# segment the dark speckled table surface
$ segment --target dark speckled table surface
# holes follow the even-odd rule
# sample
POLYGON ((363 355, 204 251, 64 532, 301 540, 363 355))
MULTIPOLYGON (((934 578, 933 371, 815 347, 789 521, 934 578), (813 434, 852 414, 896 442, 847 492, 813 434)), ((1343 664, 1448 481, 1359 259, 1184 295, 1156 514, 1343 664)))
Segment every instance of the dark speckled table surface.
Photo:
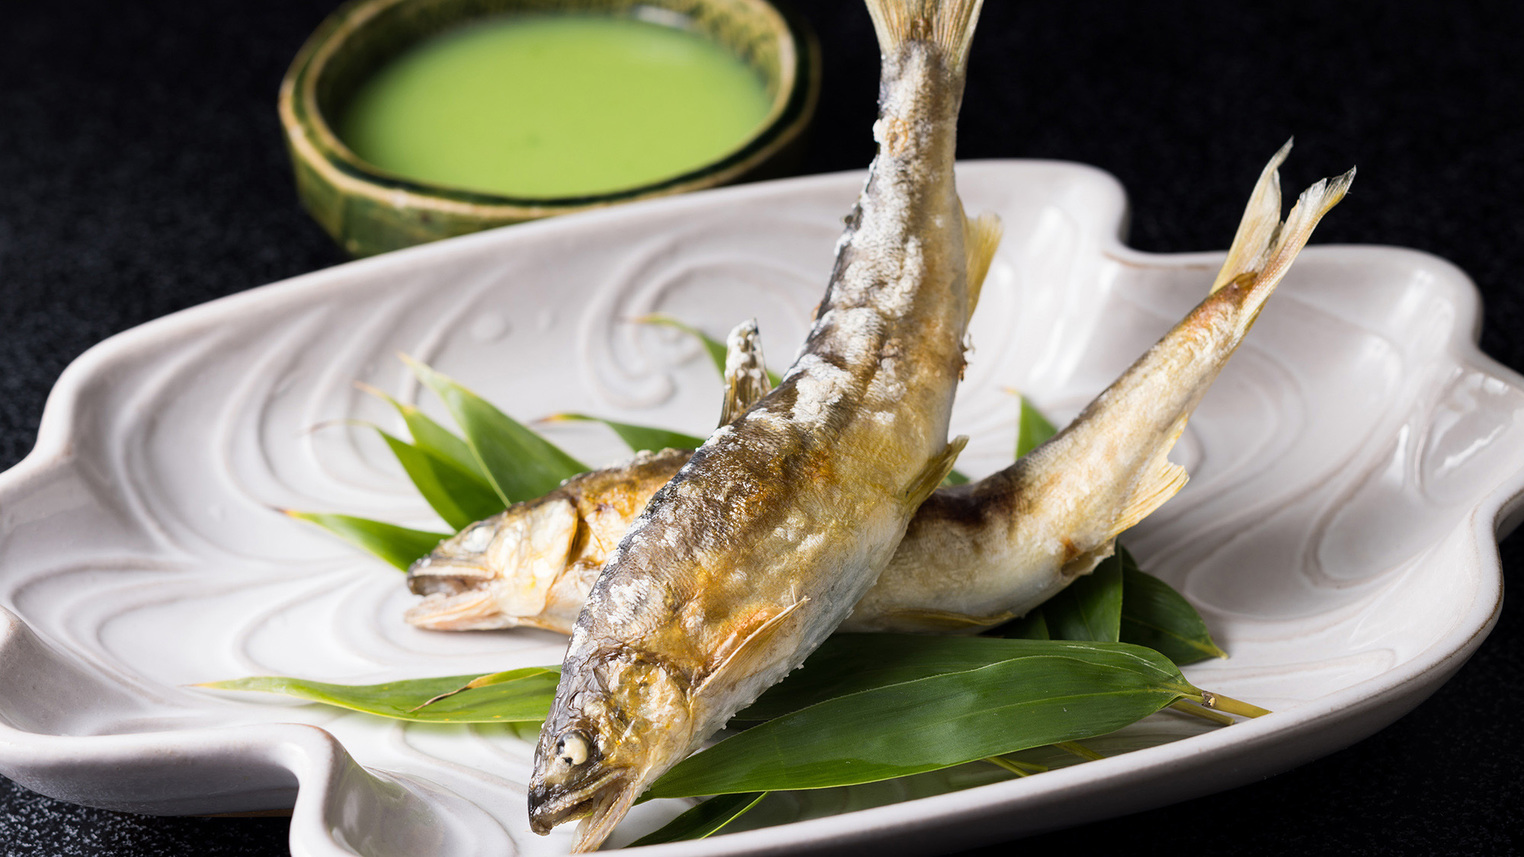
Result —
MULTIPOLYGON (((1495 3, 1071 3, 989 0, 975 46, 960 142, 964 158, 1060 158, 1095 165, 1116 175, 1131 194, 1131 244, 1156 253, 1223 248, 1231 234, 1247 186, 1270 151, 1294 132, 1299 150, 1285 171, 1289 187, 1356 163, 1361 177, 1350 199, 1318 231, 1317 242, 1405 245, 1446 257, 1472 275, 1484 297, 1483 349, 1516 371, 1524 369, 1524 118, 1524 63, 1519 62, 1524 5, 1495 3)), ((305 37, 333 7, 332 0, 113 3, 57 0, 8 6, 0 16, 0 413, 0 469, 16 463, 32 446, 46 395, 65 365, 90 346, 118 331, 213 298, 345 261, 296 203, 273 106, 279 78, 305 37)), ((1457 676, 1414 712, 1357 745, 1260 783, 1153 811, 989 847, 989 853, 1093 851, 1125 842, 1129 854, 1520 853, 1524 827, 1524 617, 1509 599, 1491 636, 1457 676)), ((54 801, 0 778, 0 846, 7 855, 274 855, 288 851, 285 819, 154 818, 94 810, 54 801)), ((877 53, 866 14, 856 0, 798 0, 820 34, 826 64, 820 113, 803 169, 812 173, 861 168, 871 159, 877 53)), ((1524 540, 1502 542, 1504 574, 1516 579, 1524 565, 1524 540)))

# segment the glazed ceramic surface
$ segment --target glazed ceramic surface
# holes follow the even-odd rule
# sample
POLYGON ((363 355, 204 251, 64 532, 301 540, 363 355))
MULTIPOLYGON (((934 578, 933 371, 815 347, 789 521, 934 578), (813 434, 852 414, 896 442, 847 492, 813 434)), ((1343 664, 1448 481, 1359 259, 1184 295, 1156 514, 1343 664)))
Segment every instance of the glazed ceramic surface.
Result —
MULTIPOLYGON (((726 189, 513 227, 353 263, 220 300, 111 338, 68 368, 49 401, 35 452, 0 479, 0 772, 51 796, 111 809, 183 815, 293 807, 292 849, 299 854, 555 854, 570 848, 570 833, 533 837, 524 812, 533 730, 409 725, 264 695, 203 692, 192 683, 275 673, 351 684, 559 663, 564 641, 544 632, 433 633, 406 626, 400 616, 411 600, 397 572, 276 509, 337 511, 442 529, 366 422, 399 430, 390 408, 353 386, 361 380, 439 413, 394 356, 405 351, 458 378, 524 421, 567 409, 701 433, 714 424, 721 393, 712 368, 693 340, 630 319, 662 311, 721 335, 740 319, 756 316, 775 368, 787 363, 823 290, 835 240, 864 176, 845 174, 726 189)), ((1126 812, 1253 780, 1349 744, 1400 716, 1447 679, 1490 630, 1502 596, 1495 538, 1510 526, 1524 479, 1524 381, 1477 351, 1478 299, 1466 276, 1439 258, 1391 247, 1309 247, 1199 410, 1173 457, 1193 473, 1185 490, 1126 538, 1139 560, 1194 601, 1231 657, 1187 669, 1192 682, 1275 710, 1259 720, 1208 731, 1160 714, 1104 744, 1125 754, 1017 781, 969 772, 952 795, 921 782, 801 797, 771 821, 802 821, 653 849, 668 854, 796 853, 870 843, 889 850, 933 850, 1126 812)), ((1010 462, 1019 388, 1057 419, 1067 419, 1204 295, 1221 255, 1148 256, 1119 244, 1125 197, 1110 176, 1071 163, 987 162, 959 166, 968 209, 998 211, 1007 229, 972 330, 972 357, 952 428, 973 438, 958 467, 976 478, 1010 462)), ((591 464, 621 458, 619 442, 594 424, 547 428, 554 439, 591 464)), ((616 845, 656 828, 687 805, 653 801, 622 825, 616 845)))

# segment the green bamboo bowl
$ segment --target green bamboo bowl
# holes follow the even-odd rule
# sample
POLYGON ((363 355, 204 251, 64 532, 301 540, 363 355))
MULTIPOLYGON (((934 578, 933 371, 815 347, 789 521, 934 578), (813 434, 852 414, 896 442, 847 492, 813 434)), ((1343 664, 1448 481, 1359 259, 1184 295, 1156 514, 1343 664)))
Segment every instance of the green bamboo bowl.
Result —
POLYGON ((366 256, 444 238, 538 218, 785 174, 795 165, 819 95, 819 46, 803 20, 763 0, 356 0, 340 8, 319 26, 298 54, 281 84, 279 109, 299 195, 306 209, 351 255, 366 256), (663 180, 604 194, 543 198, 522 198, 434 185, 383 170, 358 158, 336 135, 328 118, 338 116, 359 86, 389 60, 429 36, 482 17, 510 13, 578 12, 626 16, 655 8, 680 15, 696 32, 709 37, 754 68, 765 81, 771 100, 770 112, 754 133, 725 157, 663 180))

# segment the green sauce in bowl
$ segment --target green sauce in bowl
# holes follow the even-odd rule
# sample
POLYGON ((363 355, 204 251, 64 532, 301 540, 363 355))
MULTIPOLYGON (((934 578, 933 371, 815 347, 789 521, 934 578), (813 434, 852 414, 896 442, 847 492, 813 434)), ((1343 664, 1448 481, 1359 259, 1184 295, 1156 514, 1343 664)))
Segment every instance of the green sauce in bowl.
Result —
POLYGON ((363 256, 528 220, 783 175, 795 166, 819 95, 819 46, 799 15, 764 0, 349 0, 320 24, 293 61, 281 84, 278 109, 299 197, 311 216, 352 255, 363 256))
POLYGON ((633 187, 674 176, 713 161, 740 147, 767 117, 772 99, 758 73, 712 40, 684 29, 632 18, 569 14, 565 15, 507 15, 478 21, 424 40, 388 63, 357 90, 337 126, 338 137, 361 159, 389 172, 424 182, 520 197, 585 196, 633 187))

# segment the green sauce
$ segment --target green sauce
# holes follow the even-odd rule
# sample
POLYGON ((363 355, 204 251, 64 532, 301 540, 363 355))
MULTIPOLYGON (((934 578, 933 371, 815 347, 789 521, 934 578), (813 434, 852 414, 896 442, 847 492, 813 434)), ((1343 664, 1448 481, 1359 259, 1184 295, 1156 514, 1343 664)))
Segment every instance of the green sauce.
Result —
POLYGON ((398 57, 361 86, 338 125, 338 135, 360 158, 382 169, 422 182, 524 197, 557 197, 611 192, 671 177, 715 160, 738 148, 763 120, 771 103, 759 74, 719 46, 694 33, 633 19, 572 15, 494 18, 426 40, 398 57))

